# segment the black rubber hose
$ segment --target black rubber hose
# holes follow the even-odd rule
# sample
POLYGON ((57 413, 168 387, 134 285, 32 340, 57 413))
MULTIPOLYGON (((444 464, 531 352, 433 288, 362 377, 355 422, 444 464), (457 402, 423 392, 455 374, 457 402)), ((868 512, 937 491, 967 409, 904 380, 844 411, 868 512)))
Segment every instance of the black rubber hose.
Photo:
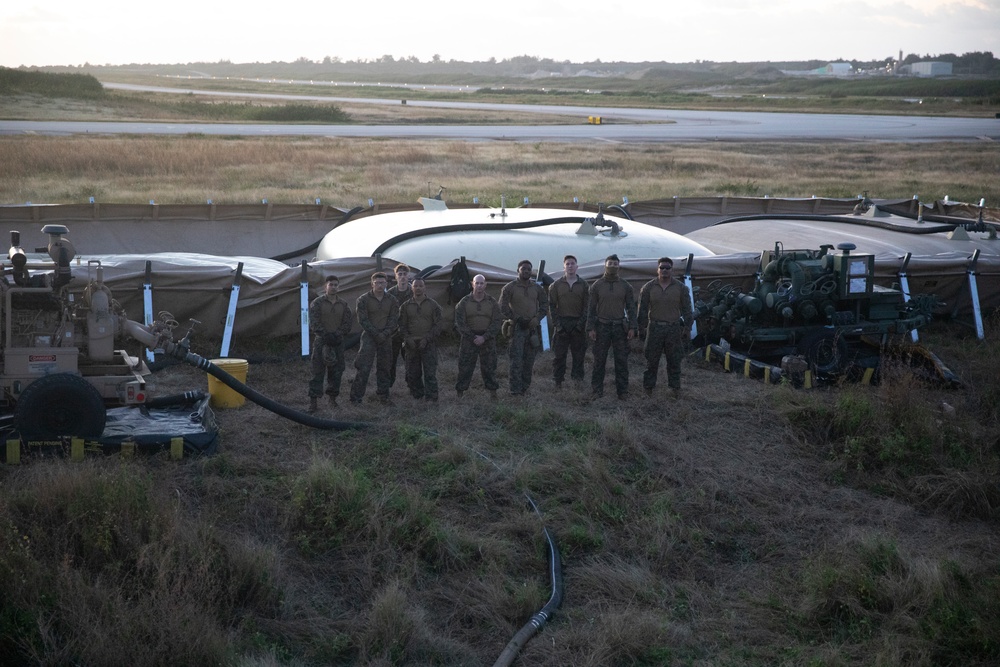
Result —
POLYGON ((919 235, 932 234, 952 231, 957 226, 955 223, 945 224, 940 223, 919 228, 901 226, 871 218, 839 216, 828 216, 816 214, 783 214, 781 215, 754 215, 738 216, 719 221, 711 226, 716 226, 743 221, 753 221, 757 220, 774 221, 786 220, 803 221, 834 222, 872 227, 889 230, 901 233, 919 235))
POLYGON ((385 253, 387 249, 400 242, 420 237, 459 232, 478 231, 497 231, 526 229, 566 223, 581 223, 594 217, 574 216, 554 218, 516 223, 473 223, 435 227, 430 227, 411 230, 400 234, 385 241, 373 251, 372 256, 385 253))
POLYGON ((208 395, 207 392, 200 390, 192 390, 183 393, 154 398, 147 401, 143 405, 148 408, 159 408, 168 407, 176 405, 184 405, 194 403, 204 399, 208 395))
MULTIPOLYGON (((550 573, 552 593, 548 601, 515 635, 510 641, 495 663, 493 667, 509 667, 513 662, 522 648, 544 625, 560 606, 563 598, 563 581, 560 552, 555 541, 547 529, 543 524, 543 531, 549 547, 550 573)), ((526 498, 536 513, 541 517, 537 507, 531 497, 526 494, 526 498)))
POLYGON ((244 396, 253 402, 278 415, 312 428, 327 430, 353 430, 367 428, 370 424, 363 422, 352 422, 324 419, 287 407, 265 396, 241 382, 225 371, 201 356, 190 352, 182 345, 174 343, 166 343, 164 347, 165 352, 195 367, 208 373, 230 388, 244 396))
MULTIPOLYGON (((296 250, 283 253, 269 258, 276 261, 282 261, 303 255, 318 248, 322 240, 322 238, 303 248, 296 250)), ((365 208, 358 206, 343 214, 340 219, 333 224, 329 231, 348 221, 356 214, 365 208)))
POLYGON ((612 211, 617 211, 620 216, 625 218, 629 220, 635 220, 626 209, 622 205, 614 204, 607 207, 607 210, 612 211))

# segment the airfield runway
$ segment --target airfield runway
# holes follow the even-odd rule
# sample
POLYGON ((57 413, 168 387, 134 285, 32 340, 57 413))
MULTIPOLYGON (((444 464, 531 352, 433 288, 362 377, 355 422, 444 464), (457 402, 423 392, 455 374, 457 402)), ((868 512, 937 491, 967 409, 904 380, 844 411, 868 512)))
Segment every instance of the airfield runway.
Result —
MULTIPOLYGON (((140 134, 179 135, 188 134, 256 136, 321 136, 330 137, 447 139, 473 141, 554 142, 606 142, 633 143, 729 141, 844 141, 871 142, 982 141, 1000 140, 1000 119, 911 116, 696 111, 656 109, 510 104, 412 100, 406 104, 419 107, 520 112, 580 117, 579 124, 551 125, 355 125, 191 123, 0 120, 0 134, 72 135, 77 134, 140 134), (586 119, 598 115, 606 122, 591 125, 586 119)), ((107 83, 106 88, 308 102, 316 101, 400 105, 399 99, 236 93, 107 83)))

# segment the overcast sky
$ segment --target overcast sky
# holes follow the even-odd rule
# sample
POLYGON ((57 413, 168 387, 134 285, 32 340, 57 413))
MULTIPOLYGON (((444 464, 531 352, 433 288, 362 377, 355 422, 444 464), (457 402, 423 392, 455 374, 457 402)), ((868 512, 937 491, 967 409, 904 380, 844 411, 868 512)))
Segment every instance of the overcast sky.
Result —
POLYGON ((129 0, 52 0, 33 2, 6 1, 0 7, 0 66, 154 63, 293 61, 301 57, 319 61, 328 55, 346 60, 414 57, 427 62, 436 54, 445 60, 481 61, 527 55, 562 61, 695 61, 878 60, 909 53, 930 54, 990 51, 1000 58, 1000 0, 610 0, 439 0, 430 3, 401 0, 286 0, 231 3, 212 0, 171 0, 156 2, 129 0))

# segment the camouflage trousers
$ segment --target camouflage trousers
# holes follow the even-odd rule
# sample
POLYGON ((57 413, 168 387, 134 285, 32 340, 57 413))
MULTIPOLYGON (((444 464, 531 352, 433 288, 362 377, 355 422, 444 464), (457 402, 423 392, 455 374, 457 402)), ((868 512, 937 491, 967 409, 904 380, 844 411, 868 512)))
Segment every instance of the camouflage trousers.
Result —
POLYGON ((681 366, 686 345, 687 329, 679 324, 668 325, 650 322, 647 329, 644 351, 646 362, 646 368, 643 375, 643 385, 645 389, 653 389, 657 381, 658 369, 661 356, 665 356, 668 386, 672 388, 679 389, 681 385, 681 366))
POLYGON ((524 394, 530 386, 533 373, 533 366, 538 349, 531 342, 532 333, 534 335, 537 329, 528 327, 523 328, 515 325, 509 344, 509 386, 511 394, 516 395, 524 394))
POLYGON ((584 380, 584 362, 587 346, 587 335, 580 322, 581 318, 561 318, 561 322, 557 325, 553 338, 553 379, 559 385, 565 378, 567 367, 567 356, 572 355, 571 377, 575 380, 584 380))
POLYGON ((438 385, 437 378, 438 354, 436 344, 430 341, 423 349, 411 347, 406 349, 404 358, 405 362, 405 379, 411 394, 414 398, 422 398, 427 397, 433 399, 438 399, 438 385))
POLYGON ((494 391, 500 387, 496 377, 496 370, 498 361, 496 343, 494 338, 487 339, 481 346, 476 346, 472 337, 463 336, 460 340, 458 366, 458 376, 456 384, 456 391, 465 391, 469 388, 477 360, 479 361, 481 375, 487 390, 494 391))
POLYGON ((374 336, 364 331, 361 336, 360 346, 354 362, 356 373, 351 385, 350 397, 352 401, 358 402, 362 400, 366 392, 368 382, 373 364, 376 370, 376 394, 381 397, 389 397, 390 381, 391 337, 381 343, 376 343, 374 336))
POLYGON ((616 392, 620 397, 628 392, 629 379, 628 358, 628 343, 627 330, 619 320, 609 323, 596 323, 596 338, 593 349, 594 364, 591 383, 594 394, 603 395, 603 390, 608 352, 613 351, 616 392))
POLYGON ((311 350, 311 367, 312 375, 309 382, 308 391, 310 398, 320 398, 324 392, 324 378, 326 382, 326 394, 335 397, 339 396, 343 373, 346 368, 343 346, 326 346, 322 337, 317 336, 313 338, 311 350), (327 361, 333 360, 332 364, 327 361))

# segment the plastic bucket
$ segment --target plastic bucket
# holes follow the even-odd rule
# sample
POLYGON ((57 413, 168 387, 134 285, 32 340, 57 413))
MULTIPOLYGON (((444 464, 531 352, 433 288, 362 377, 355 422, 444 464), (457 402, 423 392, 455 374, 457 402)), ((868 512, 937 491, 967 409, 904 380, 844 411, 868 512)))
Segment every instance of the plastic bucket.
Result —
MULTIPOLYGON (((232 389, 213 376, 208 374, 208 389, 210 397, 210 405, 215 408, 234 408, 242 406, 245 402, 245 397, 232 389)), ((236 380, 245 383, 249 365, 246 359, 226 359, 211 359, 211 363, 233 376, 236 380)))

